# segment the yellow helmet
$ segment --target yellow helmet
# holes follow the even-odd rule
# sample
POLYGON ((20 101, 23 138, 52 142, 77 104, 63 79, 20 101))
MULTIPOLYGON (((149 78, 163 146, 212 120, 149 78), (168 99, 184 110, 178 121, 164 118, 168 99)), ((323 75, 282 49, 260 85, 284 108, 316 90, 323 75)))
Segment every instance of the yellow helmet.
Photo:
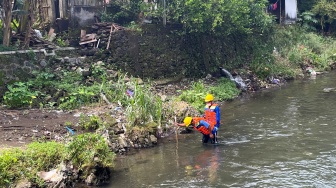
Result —
POLYGON ((183 121, 187 128, 191 123, 192 119, 192 117, 185 117, 184 121, 183 121))
POLYGON ((210 94, 206 94, 208 95, 205 97, 205 102, 209 102, 214 100, 214 96, 210 94))

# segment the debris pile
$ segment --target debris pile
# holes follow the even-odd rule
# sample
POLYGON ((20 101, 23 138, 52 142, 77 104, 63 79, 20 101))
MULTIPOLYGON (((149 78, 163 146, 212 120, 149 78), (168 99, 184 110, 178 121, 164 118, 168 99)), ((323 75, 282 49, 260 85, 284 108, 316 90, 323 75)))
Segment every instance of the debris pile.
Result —
POLYGON ((112 35, 114 35, 114 33, 118 31, 125 30, 125 28, 114 23, 102 22, 98 23, 96 23, 91 26, 91 30, 92 34, 97 34, 98 42, 97 46, 102 49, 108 49, 110 46, 112 35))
MULTIPOLYGON (((43 48, 52 49, 56 48, 55 44, 43 38, 41 32, 38 30, 31 30, 29 36, 29 46, 33 46, 34 48, 41 49, 43 48)), ((25 42, 25 37, 26 33, 25 32, 23 33, 18 33, 13 35, 11 41, 12 39, 12 42, 17 44, 19 46, 23 46, 25 42)))

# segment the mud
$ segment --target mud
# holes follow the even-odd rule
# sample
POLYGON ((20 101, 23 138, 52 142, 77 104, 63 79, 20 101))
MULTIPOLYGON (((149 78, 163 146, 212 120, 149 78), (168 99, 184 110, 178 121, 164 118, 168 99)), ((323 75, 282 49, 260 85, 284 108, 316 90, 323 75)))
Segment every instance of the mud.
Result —
POLYGON ((79 112, 65 112, 53 110, 54 111, 41 110, 35 109, 15 110, 11 110, 0 108, 0 147, 22 146, 32 141, 37 140, 43 139, 50 140, 60 140, 70 132, 66 128, 66 124, 71 124, 73 125, 77 123, 79 119, 78 115, 75 114, 79 112))
POLYGON ((111 108, 108 106, 103 104, 101 105, 86 107, 72 111, 50 110, 31 109, 11 110, 0 107, 0 148, 24 146, 29 143, 33 141, 42 140, 50 140, 61 141, 68 137, 72 134, 66 127, 70 128, 77 134, 83 133, 85 131, 76 127, 78 124, 80 118, 80 114, 91 115, 98 115, 107 112, 111 108))

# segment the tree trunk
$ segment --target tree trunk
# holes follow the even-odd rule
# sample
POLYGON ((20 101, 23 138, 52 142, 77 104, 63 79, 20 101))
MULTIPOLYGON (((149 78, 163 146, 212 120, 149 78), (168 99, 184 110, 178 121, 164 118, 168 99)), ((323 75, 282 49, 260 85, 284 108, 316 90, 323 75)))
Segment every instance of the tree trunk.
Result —
POLYGON ((25 9, 26 7, 26 3, 28 6, 28 11, 29 13, 26 20, 26 27, 25 31, 26 31, 25 35, 24 44, 24 48, 28 48, 30 44, 30 41, 32 29, 31 26, 32 28, 32 24, 34 17, 34 4, 35 6, 34 2, 31 1, 33 0, 28 0, 27 2, 26 0, 25 9))
MULTIPOLYGON (((22 33, 26 31, 27 27, 28 19, 29 15, 27 14, 23 14, 25 15, 20 15, 20 17, 19 28, 18 33, 22 33)), ((25 1, 23 8, 23 10, 27 11, 28 13, 29 9, 29 1, 25 1)))
POLYGON ((9 46, 11 39, 11 29, 12 11, 12 0, 3 0, 3 9, 2 13, 3 21, 3 45, 5 46, 9 46))

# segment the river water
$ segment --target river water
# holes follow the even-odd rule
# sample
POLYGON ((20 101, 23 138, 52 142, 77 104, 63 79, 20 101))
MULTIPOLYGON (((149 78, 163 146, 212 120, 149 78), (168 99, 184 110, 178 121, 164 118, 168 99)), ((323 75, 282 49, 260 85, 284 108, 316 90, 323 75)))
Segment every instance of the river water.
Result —
POLYGON ((323 88, 336 88, 336 72, 320 75, 315 79, 298 80, 272 90, 265 91, 231 102, 226 102, 221 106, 222 124, 218 132, 220 145, 202 145, 201 140, 201 134, 196 132, 188 135, 180 135, 178 142, 173 138, 170 143, 160 144, 156 147, 139 151, 135 154, 118 159, 116 167, 112 175, 111 183, 107 188, 119 187, 249 187, 336 187, 336 96, 336 92, 324 92, 323 88))

